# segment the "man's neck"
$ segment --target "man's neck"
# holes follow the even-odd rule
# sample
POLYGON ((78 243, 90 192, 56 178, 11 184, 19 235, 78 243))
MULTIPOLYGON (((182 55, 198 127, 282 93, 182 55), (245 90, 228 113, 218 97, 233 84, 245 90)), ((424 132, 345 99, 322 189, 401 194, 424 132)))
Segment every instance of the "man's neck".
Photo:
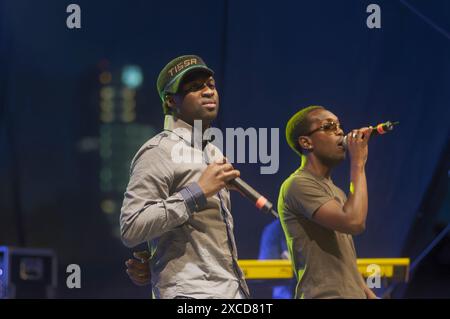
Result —
POLYGON ((329 179, 331 175, 332 167, 330 167, 321 162, 317 157, 312 156, 312 154, 308 155, 309 156, 304 157, 306 163, 302 163, 302 168, 305 169, 315 175, 329 179))
POLYGON ((203 139, 205 130, 210 127, 208 121, 208 126, 203 126, 204 121, 202 121, 202 126, 194 123, 190 123, 187 121, 176 117, 172 115, 168 115, 165 119, 164 129, 173 131, 181 128, 189 130, 190 134, 189 140, 186 140, 186 136, 182 138, 192 145, 197 145, 203 149, 204 149, 209 141, 203 139))
MULTIPOLYGON (((202 126, 201 130, 203 134, 209 127, 210 129, 210 122, 208 122, 204 120, 198 119, 193 120, 196 121, 201 121, 202 126)), ((199 125, 195 126, 193 125, 196 123, 189 121, 189 122, 183 119, 179 118, 177 119, 180 120, 180 119, 191 126, 193 131, 194 129, 194 127, 197 128, 198 126, 199 125)))
MULTIPOLYGON (((165 129, 171 129, 175 126, 182 127, 189 129, 193 131, 194 129, 199 127, 199 125, 194 126, 194 122, 175 116, 177 115, 167 114, 165 120, 165 126, 164 124, 165 129), (183 124, 176 124, 178 122, 183 124)), ((201 130, 203 134, 207 129, 211 127, 211 123, 208 121, 203 121, 205 120, 198 119, 193 121, 201 121, 202 126, 201 130)))

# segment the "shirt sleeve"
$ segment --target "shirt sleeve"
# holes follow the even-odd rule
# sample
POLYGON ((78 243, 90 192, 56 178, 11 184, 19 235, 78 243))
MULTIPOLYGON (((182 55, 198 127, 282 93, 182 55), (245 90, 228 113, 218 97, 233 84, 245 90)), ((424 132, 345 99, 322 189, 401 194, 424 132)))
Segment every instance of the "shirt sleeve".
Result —
POLYGON ((206 204, 206 198, 197 183, 191 183, 178 192, 170 194, 174 171, 171 162, 159 147, 154 147, 143 152, 132 164, 129 183, 126 190, 120 216, 121 239, 127 247, 133 247, 143 242, 149 241, 185 223, 194 212, 203 209, 206 204))
POLYGON ((306 177, 295 177, 287 188, 286 200, 292 212, 301 214, 309 219, 312 219, 315 212, 324 204, 329 201, 335 199, 321 185, 314 180, 306 177))

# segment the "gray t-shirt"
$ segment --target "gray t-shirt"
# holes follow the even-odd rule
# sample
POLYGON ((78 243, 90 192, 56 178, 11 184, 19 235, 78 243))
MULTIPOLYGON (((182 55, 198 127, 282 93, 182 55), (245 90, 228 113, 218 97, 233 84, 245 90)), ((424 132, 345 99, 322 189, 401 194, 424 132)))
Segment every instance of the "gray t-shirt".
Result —
POLYGON ((331 179, 318 176, 300 168, 287 179, 281 187, 278 203, 278 210, 297 278, 296 298, 366 298, 362 285, 362 278, 357 268, 355 247, 351 235, 331 230, 320 225, 313 220, 313 216, 317 209, 330 200, 336 200, 342 207, 346 201, 346 195, 341 189, 334 185, 331 179))

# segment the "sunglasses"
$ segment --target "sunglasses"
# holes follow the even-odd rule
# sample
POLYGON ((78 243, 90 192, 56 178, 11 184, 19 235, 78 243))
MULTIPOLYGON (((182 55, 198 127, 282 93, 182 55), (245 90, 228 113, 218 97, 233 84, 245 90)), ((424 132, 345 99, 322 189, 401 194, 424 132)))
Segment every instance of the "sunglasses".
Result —
POLYGON ((339 131, 341 128, 343 131, 343 128, 340 123, 334 122, 335 121, 330 121, 323 124, 319 127, 311 131, 307 134, 305 134, 305 136, 309 136, 318 131, 323 131, 327 133, 335 133, 339 131))

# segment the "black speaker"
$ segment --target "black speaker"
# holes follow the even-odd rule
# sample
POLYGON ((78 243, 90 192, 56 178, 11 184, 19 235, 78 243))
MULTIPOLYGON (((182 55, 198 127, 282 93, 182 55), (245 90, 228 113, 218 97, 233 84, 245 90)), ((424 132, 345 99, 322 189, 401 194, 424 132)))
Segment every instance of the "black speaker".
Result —
POLYGON ((53 298, 55 292, 57 281, 57 261, 55 253, 49 249, 17 248, 14 247, 0 246, 0 299, 38 299, 53 298))

